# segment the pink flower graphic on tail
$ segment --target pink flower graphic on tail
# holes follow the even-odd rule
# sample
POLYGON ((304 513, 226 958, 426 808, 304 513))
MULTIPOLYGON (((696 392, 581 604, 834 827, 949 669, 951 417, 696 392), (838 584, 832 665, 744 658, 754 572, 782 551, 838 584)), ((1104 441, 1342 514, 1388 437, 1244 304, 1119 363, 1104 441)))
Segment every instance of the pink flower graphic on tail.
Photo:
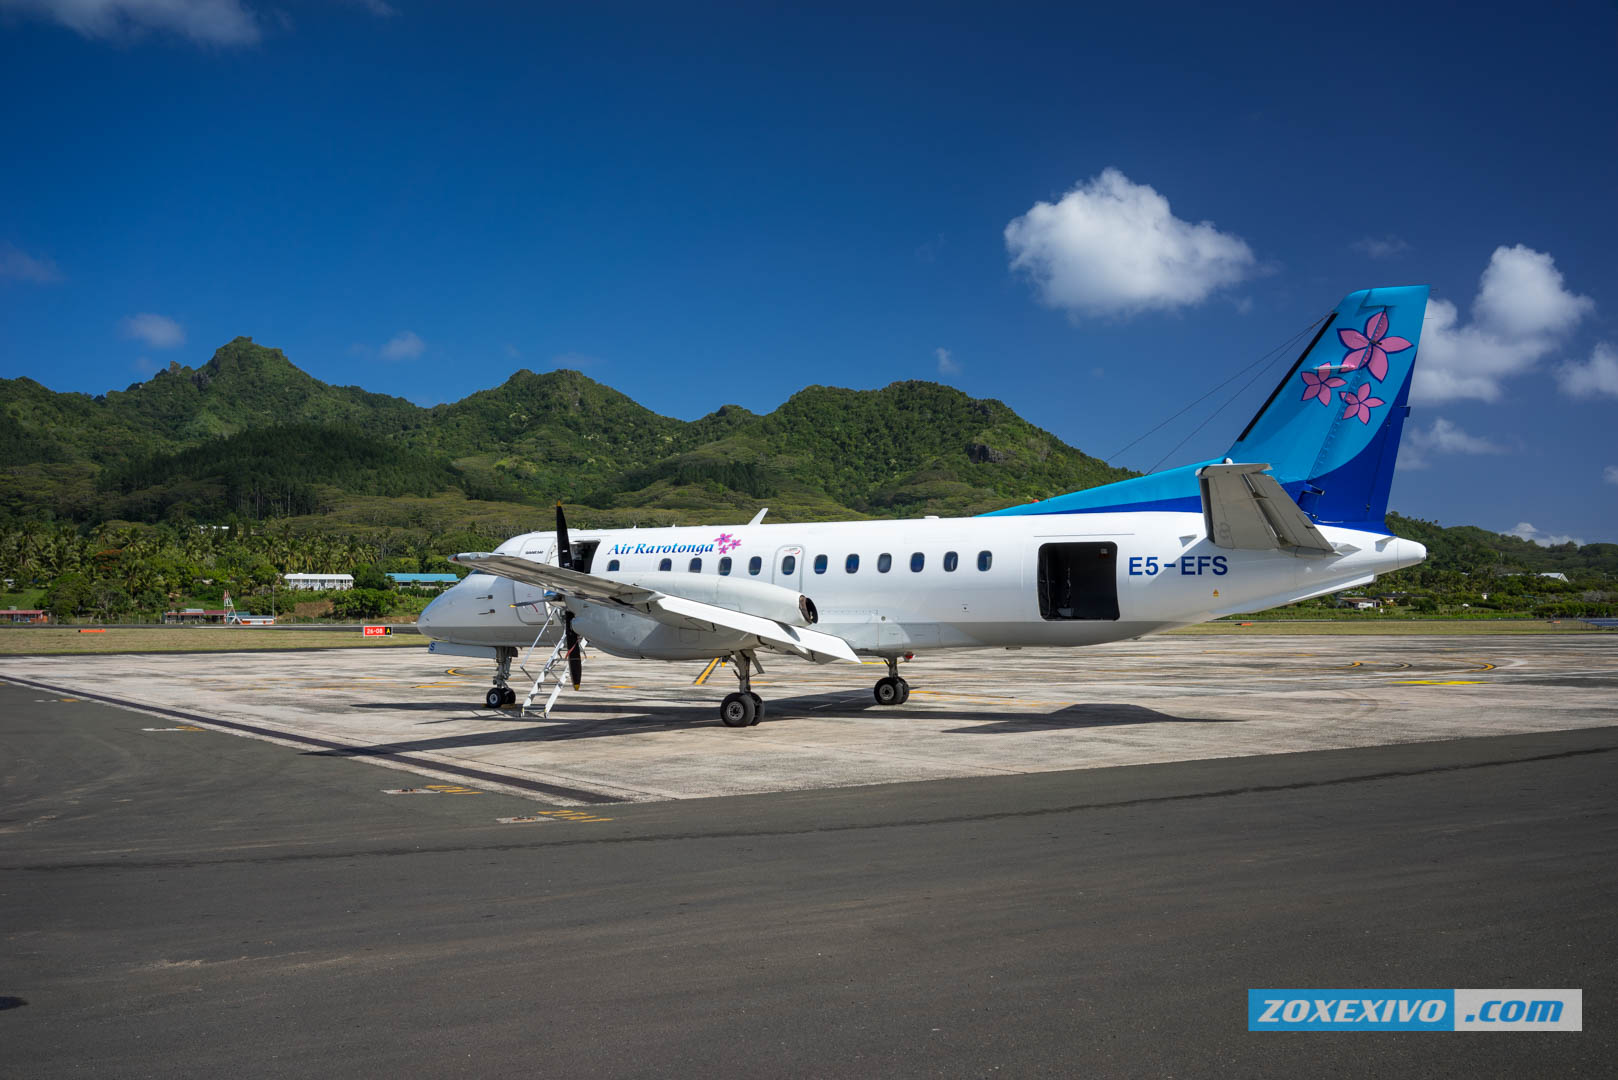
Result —
POLYGON ((1410 348, 1412 343, 1401 337, 1387 337, 1388 319, 1385 310, 1372 316, 1365 325, 1364 332, 1348 329, 1338 330, 1340 342, 1350 350, 1341 361, 1341 370, 1348 371, 1364 366, 1379 381, 1385 379, 1388 369, 1388 354, 1400 352, 1410 348))
POLYGON ((1301 401, 1308 401, 1317 398, 1323 407, 1330 407, 1332 392, 1335 388, 1345 385, 1345 380, 1331 375, 1331 364, 1320 364, 1315 372, 1303 371, 1301 375, 1305 388, 1301 401))
POLYGON ((1339 396, 1347 406, 1340 420, 1356 416, 1362 424, 1370 423, 1371 409, 1384 404, 1384 400, 1370 396, 1371 388, 1368 382, 1359 387, 1357 391, 1341 392, 1339 396))

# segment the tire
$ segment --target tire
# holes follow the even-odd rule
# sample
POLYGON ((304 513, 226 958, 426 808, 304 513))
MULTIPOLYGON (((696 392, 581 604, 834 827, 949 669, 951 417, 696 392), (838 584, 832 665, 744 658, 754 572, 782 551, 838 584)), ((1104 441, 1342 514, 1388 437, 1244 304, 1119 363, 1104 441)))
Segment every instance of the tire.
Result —
POLYGON ((515 691, 508 687, 503 691, 502 700, 502 704, 507 705, 514 705, 516 702, 516 695, 515 691))
POLYGON ((755 693, 749 692, 755 706, 755 715, 751 725, 755 726, 764 718, 766 711, 765 703, 761 697, 755 693))
POLYGON ((740 728, 751 726, 757 719, 757 708, 751 695, 738 692, 729 695, 724 699, 719 709, 720 718, 725 727, 740 728))
POLYGON ((906 703, 910 695, 910 686, 906 680, 899 678, 898 681, 900 693, 897 704, 901 705, 906 703))
POLYGON ((901 703, 902 697, 900 687, 901 681, 892 677, 885 677, 877 681, 873 689, 873 695, 877 704, 881 706, 889 706, 901 703))
POLYGON ((485 703, 488 708, 498 708, 505 703, 505 690, 499 687, 491 687, 485 696, 485 703))

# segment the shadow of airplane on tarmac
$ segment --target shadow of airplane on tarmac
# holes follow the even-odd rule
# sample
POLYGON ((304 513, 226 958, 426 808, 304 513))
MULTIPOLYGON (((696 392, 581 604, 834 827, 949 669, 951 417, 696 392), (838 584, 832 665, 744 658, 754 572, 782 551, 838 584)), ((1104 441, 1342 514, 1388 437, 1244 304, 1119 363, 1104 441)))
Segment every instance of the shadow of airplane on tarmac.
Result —
POLYGON ((1050 714, 1008 716, 995 722, 948 730, 946 734, 1004 734, 1048 730, 1110 728, 1167 723, 1188 724, 1217 724, 1246 722, 1246 718, 1213 717, 1197 718, 1173 716, 1136 704, 1073 704, 1050 714))
MULTIPOLYGON (((569 703, 560 707, 550 720, 534 714, 523 718, 511 709, 495 716, 480 708, 475 716, 468 717, 469 706, 422 702, 397 704, 355 703, 353 709, 434 712, 446 714, 441 720, 423 720, 424 725, 470 719, 502 724, 501 729, 377 744, 373 746, 310 751, 315 756, 357 757, 522 743, 538 743, 722 727, 711 704, 660 706, 637 714, 620 705, 569 703)), ((1078 704, 1050 714, 996 713, 982 709, 962 710, 930 707, 910 714, 909 719, 979 721, 969 726, 944 730, 941 734, 1001 734, 1068 729, 1104 728, 1163 723, 1235 723, 1239 719, 1178 717, 1135 705, 1078 704)), ((762 725, 808 718, 857 718, 874 709, 888 719, 906 719, 904 707, 879 707, 865 694, 830 693, 769 700, 762 725)))

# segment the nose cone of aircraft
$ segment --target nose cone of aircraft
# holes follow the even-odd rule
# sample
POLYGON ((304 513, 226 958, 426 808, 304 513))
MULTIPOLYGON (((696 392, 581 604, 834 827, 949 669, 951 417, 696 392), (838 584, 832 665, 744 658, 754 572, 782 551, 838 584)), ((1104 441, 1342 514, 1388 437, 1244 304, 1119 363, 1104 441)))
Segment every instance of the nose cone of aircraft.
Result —
POLYGON ((453 589, 443 594, 431 601, 418 617, 417 622, 418 631, 424 636, 434 640, 443 640, 445 616, 450 605, 450 593, 453 589))

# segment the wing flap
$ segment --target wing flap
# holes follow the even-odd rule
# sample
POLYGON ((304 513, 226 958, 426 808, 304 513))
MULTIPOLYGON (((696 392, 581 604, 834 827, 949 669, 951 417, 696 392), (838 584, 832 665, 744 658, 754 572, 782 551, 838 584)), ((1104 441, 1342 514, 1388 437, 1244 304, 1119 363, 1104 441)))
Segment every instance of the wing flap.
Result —
POLYGON ((1252 550, 1284 549, 1303 555, 1335 555, 1335 548, 1268 472, 1269 464, 1221 464, 1206 466, 1198 471, 1205 522, 1209 537, 1219 547, 1252 550))

